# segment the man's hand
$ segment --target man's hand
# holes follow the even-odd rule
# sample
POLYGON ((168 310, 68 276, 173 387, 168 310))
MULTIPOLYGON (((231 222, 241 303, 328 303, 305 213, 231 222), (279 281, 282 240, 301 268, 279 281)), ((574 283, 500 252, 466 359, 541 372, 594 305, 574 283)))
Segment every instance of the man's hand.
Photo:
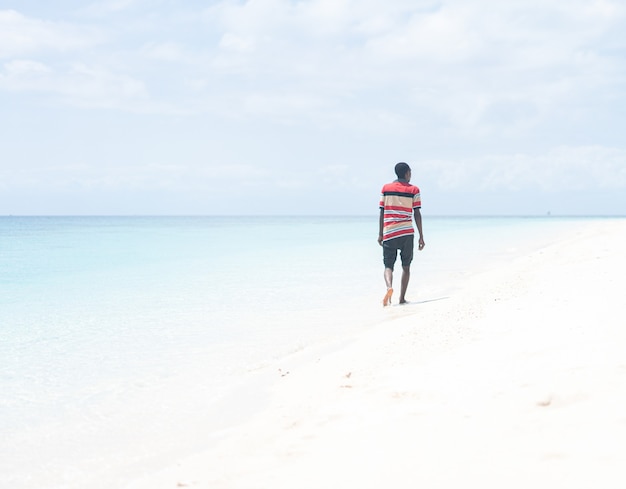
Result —
POLYGON ((419 240, 419 247, 418 245, 419 250, 421 250, 425 247, 425 243, 423 237, 420 237, 419 240))
POLYGON ((383 236, 381 235, 379 235, 378 240, 379 245, 382 246, 383 242, 383 236))

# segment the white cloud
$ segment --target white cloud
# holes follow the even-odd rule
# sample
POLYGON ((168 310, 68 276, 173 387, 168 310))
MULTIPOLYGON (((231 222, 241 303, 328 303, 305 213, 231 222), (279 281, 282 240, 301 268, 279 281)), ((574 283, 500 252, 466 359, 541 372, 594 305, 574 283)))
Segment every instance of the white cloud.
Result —
POLYGON ((269 169, 250 164, 215 162, 211 164, 188 164, 185 160, 175 163, 157 163, 146 161, 132 161, 118 154, 118 161, 102 164, 101 158, 93 157, 98 164, 86 162, 78 163, 54 163, 38 162, 28 167, 0 167, 0 188, 24 188, 44 188, 55 191, 61 191, 74 188, 85 190, 163 190, 185 192, 201 190, 214 192, 229 191, 231 187, 225 184, 236 178, 239 186, 258 184, 260 180, 278 177, 269 169))
POLYGON ((219 48, 224 49, 228 51, 243 52, 252 52, 254 49, 253 43, 249 40, 228 32, 223 35, 219 43, 219 48))
MULTIPOLYGON (((372 0, 315 0, 295 3, 287 0, 218 1, 203 12, 204 27, 193 22, 190 11, 140 17, 144 2, 126 1, 99 2, 91 7, 110 11, 127 10, 128 19, 119 17, 120 28, 108 27, 108 43, 98 51, 69 57, 63 64, 98 66, 121 79, 133 78, 153 94, 152 105, 125 105, 131 110, 173 113, 197 113, 203 109, 223 115, 237 112, 252 117, 307 124, 350 119, 345 112, 395 112, 394 118, 421 120, 434 117, 450 128, 476 135, 519 131, 535 127, 556 110, 568 110, 601 91, 609 94, 625 77, 624 62, 602 48, 624 22, 624 7, 606 0, 495 2, 448 0, 443 2, 396 0, 384 3, 372 0), (121 50, 121 46, 141 22, 143 41, 136 48, 121 50), (215 94, 235 103, 224 111, 215 94), (388 103, 391 96, 398 98, 397 106, 390 110, 388 103), (165 86, 158 77, 159 71, 169 82, 165 86), (170 62, 185 64, 171 71, 170 62), (241 93, 250 85, 254 93, 241 93), (202 42, 191 43, 195 35, 202 42)), ((13 11, 2 12, 16 32, 26 32, 33 52, 48 47, 78 46, 93 41, 93 29, 29 19, 13 11)), ((15 40, 0 45, 9 45, 15 57, 20 43, 15 40)), ((8 31, 0 29, 0 39, 8 31)))
POLYGON ((105 0, 92 3, 80 9, 80 11, 83 15, 99 17, 126 11, 141 4, 143 0, 105 0))
POLYGON ((520 154, 491 155, 484 157, 442 161, 427 161, 419 165, 422 173, 432 174, 439 187, 445 190, 506 190, 515 191, 526 189, 549 191, 560 189, 582 190, 589 188, 612 190, 617 189, 626 189, 626 150, 621 148, 610 148, 598 146, 561 146, 540 155, 520 154))
POLYGON ((191 61, 191 57, 179 43, 171 42, 152 42, 144 45, 140 50, 141 54, 151 59, 160 61, 171 62, 191 61))
POLYGON ((0 71, 0 88, 16 92, 33 92, 52 93, 65 99, 73 105, 88 107, 108 108, 115 107, 123 107, 126 101, 140 99, 146 96, 146 92, 143 83, 128 76, 111 73, 105 69, 98 66, 76 65, 66 72, 59 73, 49 66, 34 60, 16 60, 6 63, 0 71))
POLYGON ((81 65, 75 65, 71 71, 68 78, 63 81, 62 91, 66 96, 78 99, 87 105, 96 104, 103 104, 105 107, 126 100, 140 98, 146 95, 144 83, 129 76, 112 73, 106 69, 97 66, 81 65))
POLYGON ((409 14, 406 19, 390 27, 386 32, 372 38, 367 43, 367 50, 380 63, 388 64, 397 62, 426 61, 442 64, 464 61, 476 54, 479 48, 478 33, 473 30, 466 9, 462 8, 449 8, 444 6, 440 9, 430 12, 417 12, 409 14))
MULTIPOLYGON (((246 2, 220 2, 206 11, 205 16, 211 27, 223 33, 213 68, 223 76, 255 80, 257 96, 270 99, 279 93, 300 91, 306 98, 324 101, 318 107, 337 113, 355 108, 346 104, 354 96, 360 103, 358 110, 377 110, 388 103, 388 94, 405 97, 405 103, 396 109, 398 115, 410 118, 435 117, 453 129, 477 135, 515 132, 535 127, 559 110, 568 118, 583 101, 617 90, 625 76, 624 61, 603 47, 623 28, 624 10, 619 4, 603 0, 567 2, 563 1, 497 2, 466 1, 424 2, 363 2, 322 0, 296 3, 278 0, 254 0, 246 2)), ((291 120, 304 115, 299 106, 293 105, 291 120)), ((280 119, 284 119, 283 105, 277 105, 280 119)))
POLYGON ((5 64, 6 76, 18 78, 23 77, 27 78, 30 77, 35 77, 47 74, 51 72, 50 68, 42 63, 30 60, 14 60, 5 64))
POLYGON ((5 58, 19 57, 35 53, 56 52, 66 52, 74 50, 82 50, 102 41, 101 35, 92 28, 80 27, 64 22, 52 22, 29 18, 13 10, 0 10, 0 59, 5 58))
POLYGON ((47 91, 51 89, 53 84, 54 74, 52 68, 38 61, 18 59, 5 63, 0 70, 0 89, 12 91, 47 91))

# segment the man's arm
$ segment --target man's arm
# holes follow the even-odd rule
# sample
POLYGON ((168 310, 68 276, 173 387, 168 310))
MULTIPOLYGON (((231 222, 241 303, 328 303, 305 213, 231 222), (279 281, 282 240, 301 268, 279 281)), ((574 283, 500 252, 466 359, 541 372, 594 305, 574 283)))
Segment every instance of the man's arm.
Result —
POLYGON ((384 209, 382 208, 380 209, 379 226, 379 231, 378 242, 382 247, 383 238, 384 218, 384 209))
POLYGON ((422 222, 422 218, 420 208, 416 207, 414 210, 414 217, 416 225, 418 230, 419 236, 419 250, 422 250, 424 248, 425 244, 423 236, 422 222))

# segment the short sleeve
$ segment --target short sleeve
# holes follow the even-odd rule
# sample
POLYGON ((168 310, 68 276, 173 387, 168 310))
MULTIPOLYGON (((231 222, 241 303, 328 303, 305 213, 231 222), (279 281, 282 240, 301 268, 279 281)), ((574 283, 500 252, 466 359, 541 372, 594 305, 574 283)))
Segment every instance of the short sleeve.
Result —
POLYGON ((413 197, 413 209, 417 208, 421 208, 421 198, 420 189, 417 187, 415 187, 416 192, 413 197))

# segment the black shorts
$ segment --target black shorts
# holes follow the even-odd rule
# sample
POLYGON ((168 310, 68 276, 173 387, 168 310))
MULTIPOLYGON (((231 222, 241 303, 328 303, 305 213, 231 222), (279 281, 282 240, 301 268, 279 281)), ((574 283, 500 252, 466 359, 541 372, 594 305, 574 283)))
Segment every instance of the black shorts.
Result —
POLYGON ((402 266, 406 267, 410 266, 413 258, 414 240, 414 234, 412 234, 390 239, 383 242, 383 259, 385 267, 393 270, 397 257, 397 251, 400 251, 402 266))

